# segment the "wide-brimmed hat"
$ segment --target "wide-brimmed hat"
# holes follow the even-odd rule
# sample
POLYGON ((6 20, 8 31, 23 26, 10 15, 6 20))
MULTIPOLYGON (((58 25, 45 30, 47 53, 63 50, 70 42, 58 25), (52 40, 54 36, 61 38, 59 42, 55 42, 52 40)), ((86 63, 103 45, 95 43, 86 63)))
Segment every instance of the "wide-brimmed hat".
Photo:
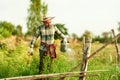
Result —
POLYGON ((46 21, 51 20, 56 17, 44 17, 42 21, 42 22, 46 21))

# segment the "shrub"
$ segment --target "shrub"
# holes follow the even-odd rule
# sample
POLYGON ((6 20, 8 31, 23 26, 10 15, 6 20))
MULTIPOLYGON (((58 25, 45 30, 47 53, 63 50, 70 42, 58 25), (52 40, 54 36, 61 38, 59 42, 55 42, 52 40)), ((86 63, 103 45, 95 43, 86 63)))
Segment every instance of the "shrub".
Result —
POLYGON ((1 20, 0 25, 0 32, 1 36, 6 37, 7 37, 11 36, 13 31, 14 31, 14 25, 8 22, 4 21, 2 22, 1 20))

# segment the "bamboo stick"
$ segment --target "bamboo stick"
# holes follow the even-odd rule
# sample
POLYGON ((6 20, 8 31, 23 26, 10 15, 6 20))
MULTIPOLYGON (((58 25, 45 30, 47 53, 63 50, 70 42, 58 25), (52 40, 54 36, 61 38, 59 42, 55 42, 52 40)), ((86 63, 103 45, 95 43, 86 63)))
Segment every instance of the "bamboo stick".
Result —
MULTIPOLYGON (((119 66, 120 64, 120 57, 119 48, 117 42, 117 40, 114 41, 117 54, 116 56, 117 58, 117 62, 119 66)), ((115 37, 115 33, 113 28, 111 31, 112 31, 114 37, 115 37)))
POLYGON ((38 79, 47 78, 51 78, 64 77, 64 76, 67 77, 76 77, 83 76, 87 77, 92 76, 99 76, 99 74, 92 74, 80 75, 80 73, 88 73, 101 72, 108 72, 108 70, 96 70, 92 71, 88 71, 84 72, 85 71, 81 72, 72 72, 60 73, 48 74, 36 75, 26 76, 16 77, 6 78, 0 79, 1 80, 31 80, 38 79))

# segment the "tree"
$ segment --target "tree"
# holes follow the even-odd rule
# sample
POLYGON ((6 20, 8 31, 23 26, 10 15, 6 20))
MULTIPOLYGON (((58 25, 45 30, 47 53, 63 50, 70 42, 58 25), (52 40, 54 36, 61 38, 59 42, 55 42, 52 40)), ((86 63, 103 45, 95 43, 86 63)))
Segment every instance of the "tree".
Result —
POLYGON ((92 38, 92 33, 90 31, 86 30, 83 35, 84 36, 89 37, 87 38, 92 38))
POLYGON ((111 37, 111 33, 109 32, 103 32, 102 34, 103 38, 103 42, 105 42, 105 43, 109 41, 110 41, 111 37))
POLYGON ((36 27, 40 25, 41 24, 42 14, 42 7, 41 0, 31 0, 30 8, 28 10, 27 25, 27 29, 28 28, 27 34, 32 35, 33 35, 36 29, 36 27))
POLYGON ((45 17, 48 11, 48 5, 44 3, 42 5, 41 0, 31 0, 30 8, 28 10, 27 25, 28 31, 27 30, 27 35, 33 35, 36 29, 36 27, 42 24, 41 19, 42 21, 43 17, 45 17))
POLYGON ((5 21, 1 21, 0 24, 0 36, 4 37, 8 37, 11 36, 13 32, 15 27, 12 23, 5 21))
POLYGON ((72 33, 72 35, 71 35, 73 40, 78 39, 78 35, 76 33, 72 33))
POLYGON ((48 10, 48 5, 44 3, 43 3, 42 7, 42 11, 43 17, 46 17, 48 10))
POLYGON ((120 22, 118 22, 118 27, 119 25, 118 30, 120 33, 120 22))
POLYGON ((96 42, 102 42, 102 38, 98 35, 94 37, 92 41, 94 42, 98 41, 96 42))
POLYGON ((22 37, 23 33, 22 35, 22 26, 21 25, 17 25, 16 29, 17 33, 18 36, 22 37))
MULTIPOLYGON (((120 22, 118 22, 118 30, 120 33, 120 22)), ((120 36, 117 40, 118 43, 120 43, 120 36)))

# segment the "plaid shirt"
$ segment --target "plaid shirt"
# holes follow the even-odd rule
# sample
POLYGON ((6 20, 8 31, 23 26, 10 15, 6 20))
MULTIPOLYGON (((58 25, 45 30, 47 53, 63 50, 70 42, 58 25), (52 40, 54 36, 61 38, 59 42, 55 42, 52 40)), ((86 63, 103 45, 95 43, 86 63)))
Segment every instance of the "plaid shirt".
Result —
MULTIPOLYGON (((52 25, 48 27, 45 27, 45 25, 44 25, 37 27, 37 28, 36 32, 31 42, 30 47, 34 47, 33 46, 38 37, 40 36, 41 42, 48 44, 54 44, 54 36, 55 32, 58 33, 63 39, 65 37, 59 30, 56 26, 52 25)), ((41 45, 40 48, 42 50, 46 50, 46 48, 45 47, 41 45)))

